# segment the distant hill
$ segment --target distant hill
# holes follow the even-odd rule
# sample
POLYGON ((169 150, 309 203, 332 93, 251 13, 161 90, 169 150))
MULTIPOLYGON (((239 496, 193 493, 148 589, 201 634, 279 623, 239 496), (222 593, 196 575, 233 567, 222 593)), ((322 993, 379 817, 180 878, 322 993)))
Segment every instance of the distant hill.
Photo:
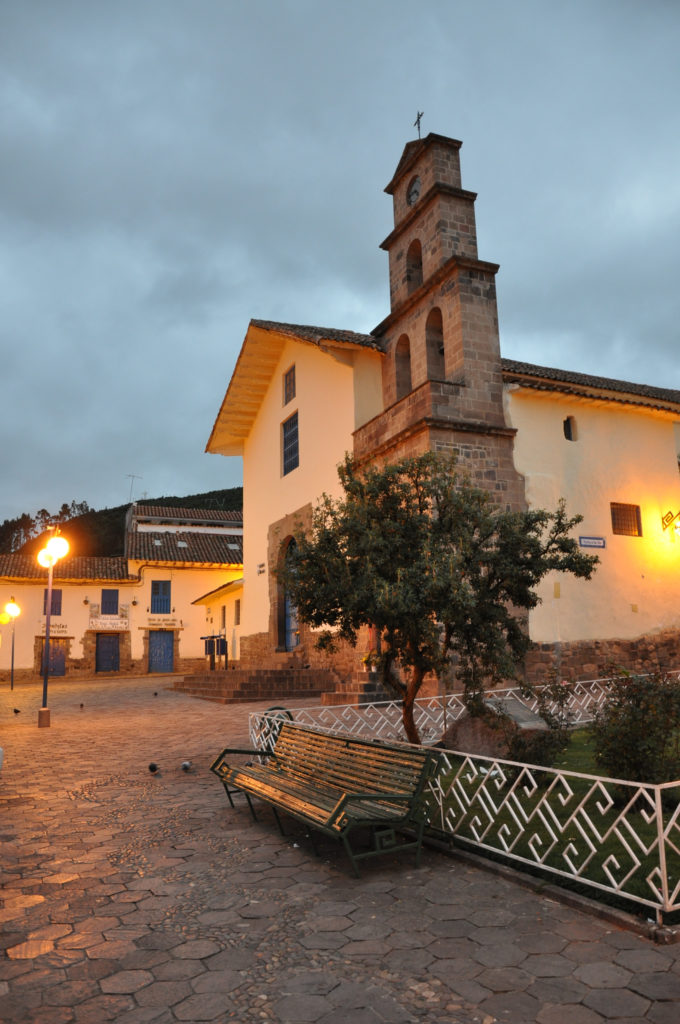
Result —
MULTIPOLYGON (((115 507, 88 511, 68 519, 60 524, 63 532, 69 541, 72 553, 81 556, 110 557, 124 555, 125 518, 129 503, 115 507)), ((152 499, 144 498, 139 504, 173 507, 242 510, 242 487, 234 487, 185 496, 164 496, 152 499)), ((35 555, 43 545, 44 537, 43 533, 25 542, 18 550, 26 554, 35 555)))

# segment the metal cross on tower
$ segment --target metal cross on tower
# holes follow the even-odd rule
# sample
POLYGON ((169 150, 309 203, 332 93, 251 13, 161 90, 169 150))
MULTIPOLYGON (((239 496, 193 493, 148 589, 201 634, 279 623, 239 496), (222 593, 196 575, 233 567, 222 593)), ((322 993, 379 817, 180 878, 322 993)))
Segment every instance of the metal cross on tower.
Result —
POLYGON ((414 126, 416 126, 418 131, 418 138, 421 139, 421 119, 424 113, 424 112, 417 111, 417 116, 414 122, 414 126))

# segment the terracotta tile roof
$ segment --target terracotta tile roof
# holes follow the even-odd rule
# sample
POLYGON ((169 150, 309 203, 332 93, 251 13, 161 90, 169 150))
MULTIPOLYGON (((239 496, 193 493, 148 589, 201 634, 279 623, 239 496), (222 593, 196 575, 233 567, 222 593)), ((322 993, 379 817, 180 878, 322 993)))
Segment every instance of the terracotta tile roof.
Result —
POLYGON ((243 560, 242 541, 241 536, 185 532, 161 532, 146 531, 128 533, 127 548, 128 558, 139 561, 154 562, 203 563, 225 565, 241 565, 243 560))
POLYGON ((242 525, 243 515, 241 510, 198 509, 168 506, 160 506, 135 503, 132 511, 135 518, 148 518, 176 520, 181 520, 185 522, 195 522, 226 523, 232 525, 242 525))
POLYGON ((371 334, 363 334, 339 329, 283 323, 252 319, 251 324, 265 330, 271 330, 291 337, 300 338, 318 344, 324 341, 357 345, 382 350, 380 342, 371 334))
POLYGON ((680 405, 680 390, 662 388, 542 366, 504 358, 501 360, 503 379, 509 382, 521 383, 529 387, 546 390, 558 390, 564 392, 585 395, 591 394, 595 391, 607 391, 623 396, 629 396, 640 404, 655 405, 680 405))
MULTIPOLYGON (((122 557, 73 556, 65 558, 56 564, 53 571, 53 579, 58 580, 117 580, 121 581, 136 578, 128 573, 127 560, 122 557)), ((10 578, 18 580, 47 580, 47 570, 38 565, 34 557, 17 553, 15 554, 0 554, 0 578, 10 578)))

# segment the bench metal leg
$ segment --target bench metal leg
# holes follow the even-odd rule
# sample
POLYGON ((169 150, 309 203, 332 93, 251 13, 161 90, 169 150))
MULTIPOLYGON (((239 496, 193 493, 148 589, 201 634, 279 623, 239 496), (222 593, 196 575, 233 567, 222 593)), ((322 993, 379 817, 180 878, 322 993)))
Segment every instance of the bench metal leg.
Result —
POLYGON ((272 804, 272 810, 278 826, 281 835, 285 836, 286 834, 283 827, 280 816, 278 813, 277 808, 272 804))
POLYGON ((236 789, 230 790, 225 780, 223 783, 231 808, 236 808, 232 797, 232 793, 242 792, 246 799, 250 810, 251 815, 254 821, 258 820, 251 801, 250 796, 247 792, 236 789))
POLYGON ((258 820, 256 815, 254 809, 250 796, 247 792, 244 792, 253 820, 257 822, 258 820))
POLYGON ((345 832, 342 836, 342 840, 344 848, 351 865, 353 873, 357 878, 361 878, 356 859, 352 850, 348 835, 345 832))

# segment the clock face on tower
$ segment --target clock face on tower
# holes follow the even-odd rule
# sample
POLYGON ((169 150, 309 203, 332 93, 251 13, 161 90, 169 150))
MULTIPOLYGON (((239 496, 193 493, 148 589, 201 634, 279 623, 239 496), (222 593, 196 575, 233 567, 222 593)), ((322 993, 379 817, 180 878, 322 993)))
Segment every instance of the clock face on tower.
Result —
POLYGON ((407 202, 409 206, 413 206, 419 198, 421 190, 421 185, 420 178, 417 176, 412 179, 407 190, 407 202))

